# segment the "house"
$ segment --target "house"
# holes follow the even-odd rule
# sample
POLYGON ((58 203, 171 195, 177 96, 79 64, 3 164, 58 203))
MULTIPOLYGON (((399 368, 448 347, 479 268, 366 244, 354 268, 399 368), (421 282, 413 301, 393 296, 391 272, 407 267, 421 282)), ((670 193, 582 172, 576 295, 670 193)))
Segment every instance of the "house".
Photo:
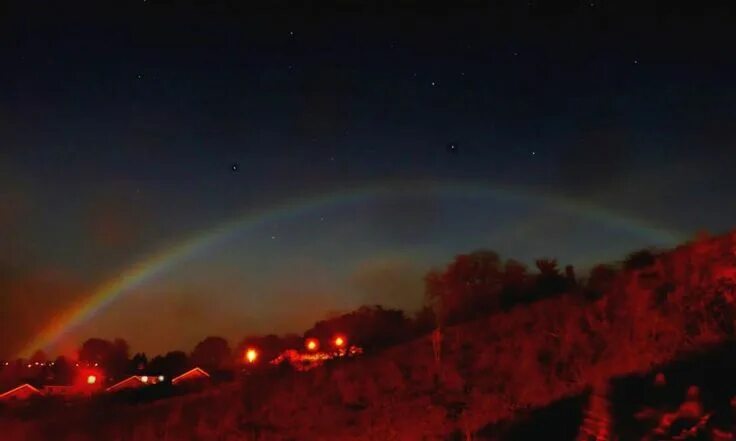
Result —
POLYGON ((115 392, 128 389, 136 389, 151 385, 153 385, 164 381, 164 376, 159 376, 133 375, 111 386, 106 389, 107 392, 115 392))
POLYGON ((177 384, 185 382, 208 379, 210 375, 202 369, 198 367, 196 367, 180 375, 172 380, 172 384, 176 385, 177 384))
POLYGON ((50 396, 66 397, 82 395, 83 391, 79 388, 71 385, 45 385, 42 390, 45 395, 50 396))
POLYGON ((24 384, 15 388, 4 393, 0 394, 0 400, 24 400, 29 398, 33 396, 38 396, 42 393, 36 388, 29 384, 24 384))

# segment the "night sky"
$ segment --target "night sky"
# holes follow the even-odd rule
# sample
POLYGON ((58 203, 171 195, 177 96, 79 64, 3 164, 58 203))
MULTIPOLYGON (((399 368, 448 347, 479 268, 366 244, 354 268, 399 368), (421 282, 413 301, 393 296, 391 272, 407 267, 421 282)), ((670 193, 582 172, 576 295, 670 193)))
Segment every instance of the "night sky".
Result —
POLYGON ((582 269, 646 246, 669 247, 703 230, 720 233, 736 225, 736 159, 736 21, 733 9, 700 2, 566 1, 450 2, 456 9, 418 7, 410 1, 390 8, 359 1, 313 2, 321 7, 285 2, 206 1, 46 2, 9 0, 0 4, 0 355, 14 356, 49 320, 80 303, 101 285, 150 256, 206 234, 224 223, 230 227, 223 239, 195 250, 119 298, 47 350, 64 353, 88 336, 125 337, 134 349, 153 353, 190 347, 211 333, 237 340, 251 333, 301 331, 325 315, 373 302, 415 311, 422 303, 422 275, 460 253, 486 247, 530 263, 537 257, 553 257, 582 269))

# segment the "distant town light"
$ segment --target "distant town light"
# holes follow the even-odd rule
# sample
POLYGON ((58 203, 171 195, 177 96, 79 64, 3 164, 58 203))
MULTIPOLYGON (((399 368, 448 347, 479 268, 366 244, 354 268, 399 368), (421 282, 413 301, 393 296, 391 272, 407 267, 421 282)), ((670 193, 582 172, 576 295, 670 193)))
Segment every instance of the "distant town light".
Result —
POLYGON ((149 376, 143 376, 142 375, 141 380, 144 383, 148 383, 149 378, 147 377, 149 376))
POLYGON ((253 348, 249 348, 246 352, 245 357, 247 362, 252 364, 253 363, 257 360, 258 356, 258 352, 257 350, 253 348))
POLYGON ((159 382, 163 382, 165 378, 163 375, 159 375, 161 376, 158 376, 158 380, 159 382))
POLYGON ((311 338, 306 340, 306 348, 311 351, 315 351, 318 349, 319 345, 318 340, 314 339, 315 338, 311 338))
POLYGON ((92 385, 96 383, 97 379, 95 375, 89 375, 87 378, 87 384, 92 385))
POLYGON ((345 344, 345 338, 342 336, 336 336, 334 340, 334 345, 339 348, 343 347, 345 344))

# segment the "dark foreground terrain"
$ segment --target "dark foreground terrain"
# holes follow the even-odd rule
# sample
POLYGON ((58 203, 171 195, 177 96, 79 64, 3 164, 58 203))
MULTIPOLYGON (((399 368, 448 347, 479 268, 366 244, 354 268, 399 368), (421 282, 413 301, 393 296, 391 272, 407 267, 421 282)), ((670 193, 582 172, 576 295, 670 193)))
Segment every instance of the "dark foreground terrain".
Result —
POLYGON ((608 434, 620 434, 620 439, 638 439, 658 424, 662 414, 683 403, 688 386, 698 385, 704 413, 712 412, 718 425, 729 426, 729 400, 734 393, 732 345, 736 315, 733 300, 736 270, 735 234, 679 247, 637 267, 620 271, 602 296, 591 297, 573 293, 518 306, 474 321, 443 328, 441 356, 436 360, 430 335, 361 358, 336 361, 308 372, 295 373, 286 369, 268 370, 190 394, 148 402, 101 398, 70 404, 39 401, 3 409, 0 425, 3 440, 280 440, 411 440, 574 439, 591 412, 604 421, 608 434), (657 403, 647 402, 656 372, 663 371, 666 380, 657 403), (636 419, 632 416, 648 405, 653 416, 636 419), (608 404, 589 409, 591 395, 608 404))

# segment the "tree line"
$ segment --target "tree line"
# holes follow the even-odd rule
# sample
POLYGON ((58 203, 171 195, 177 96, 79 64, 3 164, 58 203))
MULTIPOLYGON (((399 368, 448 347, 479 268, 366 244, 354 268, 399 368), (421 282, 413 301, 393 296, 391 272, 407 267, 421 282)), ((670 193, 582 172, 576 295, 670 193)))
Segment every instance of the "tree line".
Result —
POLYGON ((39 351, 29 361, 19 360, 4 367, 0 377, 11 377, 32 383, 52 382, 56 384, 67 384, 73 380, 75 363, 102 367, 109 378, 116 381, 129 375, 145 373, 173 377, 194 366, 198 366, 213 372, 231 372, 241 364, 244 351, 249 347, 258 347, 260 360, 272 360, 285 350, 302 347, 304 338, 316 338, 327 344, 336 334, 344 334, 350 343, 371 351, 401 343, 427 333, 438 327, 460 323, 507 310, 516 306, 563 294, 577 294, 586 299, 593 300, 608 292, 619 271, 645 268, 655 262, 656 254, 648 249, 630 254, 620 265, 596 265, 584 280, 577 277, 571 264, 561 269, 555 259, 544 258, 534 261, 534 271, 515 259, 504 260, 494 251, 480 250, 457 256, 442 269, 432 269, 425 277, 425 304, 412 316, 401 310, 388 308, 379 305, 365 306, 338 316, 319 321, 301 335, 258 335, 244 338, 233 348, 224 337, 210 336, 200 341, 190 353, 176 350, 150 358, 144 353, 131 354, 129 344, 123 339, 106 340, 99 338, 89 338, 79 347, 77 361, 72 361, 62 356, 48 364, 45 354, 39 351))

